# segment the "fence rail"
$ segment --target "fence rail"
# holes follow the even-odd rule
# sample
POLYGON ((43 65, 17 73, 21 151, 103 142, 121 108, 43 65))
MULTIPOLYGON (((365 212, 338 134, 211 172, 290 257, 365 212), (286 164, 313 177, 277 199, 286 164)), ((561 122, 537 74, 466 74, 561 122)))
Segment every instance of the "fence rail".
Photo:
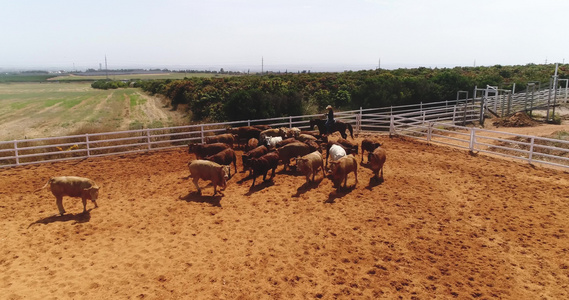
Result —
MULTIPOLYGON (((336 113, 336 118, 352 124, 356 133, 363 131, 383 131, 410 137, 476 151, 520 159, 530 162, 538 162, 563 167, 569 167, 569 141, 511 134, 463 126, 479 119, 481 101, 474 99, 464 99, 454 101, 445 101, 430 103, 354 110, 336 113), (495 137, 499 135, 507 138, 495 137)), ((263 124, 275 127, 297 127, 303 130, 309 129, 309 119, 320 118, 324 115, 311 115, 295 116, 194 125, 89 134, 37 139, 6 141, 0 141, 0 167, 9 167, 49 162, 53 162, 94 157, 144 152, 156 150, 184 147, 189 143, 204 143, 207 136, 225 132, 227 127, 233 127, 263 124)))
MULTIPOLYGON (((8 167, 49 162, 53 162, 104 156, 143 152, 171 148, 184 147, 189 143, 204 143, 207 136, 225 132, 227 127, 233 127, 263 124, 270 125, 274 127, 297 127, 303 130, 309 129, 309 119, 314 118, 322 118, 322 114, 312 115, 294 116, 252 120, 245 120, 220 123, 202 124, 174 127, 145 129, 78 135, 46 138, 6 141, 0 141, 0 167, 8 167)), ((411 116, 420 116, 423 121, 429 121, 436 120, 441 122, 464 123, 476 120, 480 104, 470 100, 448 101, 420 104, 354 110, 336 113, 336 118, 351 124, 356 133, 362 131, 388 131, 390 127, 390 119, 392 115, 401 114, 411 116)))
POLYGON ((435 121, 423 121, 418 117, 411 118, 403 116, 394 115, 390 121, 390 129, 391 133, 423 140, 429 142, 433 142, 455 147, 466 149, 473 152, 480 152, 522 160, 531 164, 535 162, 565 168, 569 168, 569 141, 565 140, 514 134, 503 132, 493 131, 477 128, 473 128, 435 121))

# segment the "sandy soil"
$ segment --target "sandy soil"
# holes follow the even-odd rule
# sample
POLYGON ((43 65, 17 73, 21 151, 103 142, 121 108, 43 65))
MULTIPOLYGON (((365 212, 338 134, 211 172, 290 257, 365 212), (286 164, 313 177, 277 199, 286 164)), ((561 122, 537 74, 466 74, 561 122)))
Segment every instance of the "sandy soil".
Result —
MULTIPOLYGON (((371 170, 359 167, 357 186, 336 192, 328 178, 317 177, 317 183, 307 185, 303 176, 277 168, 277 177, 250 189, 251 180, 246 173, 239 173, 232 178, 223 196, 212 196, 213 188, 200 180, 204 196, 198 196, 188 176, 187 162, 194 158, 183 149, 5 169, 0 170, 0 299, 277 299, 292 298, 353 299, 493 299, 569 299, 569 173, 482 156, 455 149, 396 138, 380 137, 388 154, 383 183, 371 181, 371 170), (80 199, 63 198, 68 214, 58 218, 54 197, 46 189, 35 193, 52 175, 77 175, 91 178, 101 185, 99 209, 88 203, 88 213, 83 214, 80 199)), ((354 186, 354 176, 349 176, 348 184, 354 186)))

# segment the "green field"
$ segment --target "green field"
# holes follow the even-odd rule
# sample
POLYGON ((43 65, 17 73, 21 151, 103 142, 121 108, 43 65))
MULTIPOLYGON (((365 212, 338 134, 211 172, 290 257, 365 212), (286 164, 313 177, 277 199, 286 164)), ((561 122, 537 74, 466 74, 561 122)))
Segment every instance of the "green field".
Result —
POLYGON ((169 111, 165 106, 165 102, 159 98, 148 96, 139 89, 135 88, 108 90, 92 89, 89 82, 58 82, 32 83, 0 83, 0 140, 8 140, 69 135, 91 132, 104 132, 153 127, 157 124, 165 126, 179 125, 183 120, 181 113, 169 111))
MULTIPOLYGON (((227 77, 232 75, 221 74, 203 73, 179 73, 168 73, 146 74, 133 74, 119 75, 109 74, 108 77, 109 79, 114 80, 145 80, 168 79, 182 79, 185 77, 227 77)), ((50 81, 94 81, 108 78, 107 77, 106 75, 89 76, 69 75, 60 76, 54 77, 47 79, 50 81)))

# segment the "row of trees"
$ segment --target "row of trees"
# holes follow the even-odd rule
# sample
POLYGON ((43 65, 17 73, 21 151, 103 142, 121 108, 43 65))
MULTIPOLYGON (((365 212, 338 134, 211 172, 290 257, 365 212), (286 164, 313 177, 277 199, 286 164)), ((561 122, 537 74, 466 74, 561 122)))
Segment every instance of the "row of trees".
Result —
MULTIPOLYGON (((554 71, 554 65, 537 65, 532 64, 523 66, 463 67, 437 69, 423 68, 388 70, 376 70, 334 73, 273 74, 262 76, 240 76, 224 78, 187 78, 180 80, 157 80, 137 82, 137 86, 152 94, 161 94, 171 99, 172 106, 176 108, 183 103, 192 112, 193 121, 220 121, 254 119, 319 113, 329 104, 341 110, 399 105, 433 102, 456 99, 457 91, 468 91, 471 97, 474 86, 484 87, 490 85, 510 90, 515 83, 517 92, 525 88, 528 81, 539 81, 546 85, 554 71)), ((564 64, 559 71, 560 78, 568 78, 569 68, 564 64)))

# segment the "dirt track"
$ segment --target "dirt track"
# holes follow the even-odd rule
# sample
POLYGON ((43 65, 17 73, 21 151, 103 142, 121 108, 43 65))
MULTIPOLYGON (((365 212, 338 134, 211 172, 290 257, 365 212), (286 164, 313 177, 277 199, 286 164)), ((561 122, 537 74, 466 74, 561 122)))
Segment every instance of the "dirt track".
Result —
MULTIPOLYGON (((185 149, 0 170, 0 299, 79 298, 84 299, 253 299, 307 298, 418 299, 436 298, 569 299, 569 173, 481 156, 472 156, 463 151, 411 141, 381 137, 388 155, 385 167, 385 183, 370 184, 371 170, 359 168, 357 187, 335 192, 328 177, 313 185, 304 185, 304 177, 277 169, 276 179, 249 190, 251 180, 239 173, 231 179, 223 197, 212 197, 212 186, 205 187, 203 196, 198 196, 188 176, 187 162, 192 159, 185 149), (98 208, 81 215, 81 200, 64 198, 64 205, 69 214, 62 217, 53 216, 57 211, 54 198, 48 190, 32 193, 51 177, 59 175, 74 175, 92 178, 102 186, 98 208)), ((350 176, 348 184, 354 185, 354 177, 350 176)))

